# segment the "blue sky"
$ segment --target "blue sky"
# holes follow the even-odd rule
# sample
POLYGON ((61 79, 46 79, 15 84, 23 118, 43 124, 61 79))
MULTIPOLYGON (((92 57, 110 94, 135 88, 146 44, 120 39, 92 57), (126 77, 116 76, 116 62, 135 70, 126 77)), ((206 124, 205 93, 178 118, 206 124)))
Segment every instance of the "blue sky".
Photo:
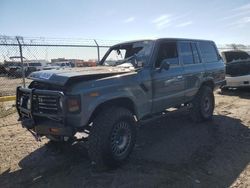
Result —
POLYGON ((0 0, 0 34, 9 35, 17 35, 35 37, 92 38, 102 39, 127 40, 148 38, 171 37, 194 38, 213 39, 217 44, 234 43, 250 44, 250 0, 211 0, 207 1, 195 0, 135 0, 126 0, 122 1, 116 0, 107 0, 103 1, 91 0, 87 1, 81 0, 32 0, 0 0))

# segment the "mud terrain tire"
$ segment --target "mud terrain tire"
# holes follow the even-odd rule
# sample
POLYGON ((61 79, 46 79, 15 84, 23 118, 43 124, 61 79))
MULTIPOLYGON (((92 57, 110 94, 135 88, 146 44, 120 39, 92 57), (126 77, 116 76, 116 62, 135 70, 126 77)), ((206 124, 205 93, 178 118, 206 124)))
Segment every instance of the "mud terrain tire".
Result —
POLYGON ((118 166, 122 164, 129 156, 134 146, 136 138, 136 131, 135 120, 132 113, 127 109, 119 107, 111 107, 105 109, 100 112, 94 120, 90 131, 89 140, 89 156, 92 161, 100 168, 113 168, 118 166))
POLYGON ((200 122, 210 120, 212 119, 214 108, 215 104, 213 91, 211 87, 206 86, 202 86, 191 103, 191 112, 190 112, 192 120, 196 122, 200 122))

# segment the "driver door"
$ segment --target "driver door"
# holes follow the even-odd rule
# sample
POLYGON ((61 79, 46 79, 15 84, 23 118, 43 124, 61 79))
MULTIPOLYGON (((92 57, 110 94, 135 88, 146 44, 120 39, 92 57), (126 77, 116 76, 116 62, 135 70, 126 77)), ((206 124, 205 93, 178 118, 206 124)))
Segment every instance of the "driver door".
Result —
POLYGON ((154 66, 152 77, 153 93, 153 113, 161 112, 168 108, 173 107, 177 105, 182 103, 184 100, 185 85, 183 75, 184 72, 183 67, 179 62, 177 47, 177 42, 172 42, 165 41, 167 42, 161 42, 158 47, 158 51, 154 66), (168 70, 160 68, 163 60, 167 61, 170 65, 168 70))

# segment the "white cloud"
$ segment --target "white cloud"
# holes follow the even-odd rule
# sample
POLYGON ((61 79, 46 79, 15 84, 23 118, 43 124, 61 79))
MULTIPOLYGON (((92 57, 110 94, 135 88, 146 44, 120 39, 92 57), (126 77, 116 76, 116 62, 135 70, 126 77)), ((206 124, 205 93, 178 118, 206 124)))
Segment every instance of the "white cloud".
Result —
POLYGON ((193 24, 193 21, 189 21, 181 23, 177 25, 175 26, 177 27, 185 27, 193 24))
POLYGON ((249 10, 250 10, 250 3, 243 5, 232 10, 236 11, 249 10))
POLYGON ((228 12, 228 15, 222 18, 218 19, 218 21, 223 21, 227 22, 226 26, 234 28, 237 27, 245 27, 249 25, 250 21, 250 3, 243 5, 235 8, 232 10, 228 12))
POLYGON ((188 15, 189 14, 177 15, 177 16, 170 14, 164 14, 162 15, 161 15, 153 20, 152 22, 156 27, 156 28, 160 30, 172 25, 172 26, 179 27, 185 27, 189 25, 193 24, 193 21, 185 21, 185 19, 188 15), (176 25, 176 23, 173 23, 177 21, 179 20, 179 23, 182 19, 182 21, 181 23, 176 25))
POLYGON ((241 7, 237 8, 232 11, 231 11, 228 13, 229 15, 219 19, 219 21, 223 21, 232 19, 236 19, 243 16, 243 17, 246 16, 250 15, 250 4, 249 4, 249 8, 245 8, 248 7, 248 6, 245 6, 243 10, 242 8, 244 7, 241 7))
POLYGON ((250 10, 246 10, 248 11, 241 11, 237 13, 234 13, 233 15, 231 12, 229 16, 222 17, 224 18, 219 19, 219 21, 223 21, 227 20, 232 19, 243 16, 250 14, 250 10))
POLYGON ((242 25, 240 24, 245 24, 250 23, 250 17, 244 17, 242 18, 236 22, 237 24, 242 25))
POLYGON ((162 15, 156 18, 151 22, 156 23, 157 23, 161 22, 170 17, 170 15, 162 15))
POLYGON ((130 17, 126 19, 122 22, 126 23, 129 23, 135 21, 135 17, 130 17))
POLYGON ((238 20, 235 22, 229 24, 229 26, 243 27, 250 23, 250 16, 248 17, 243 17, 238 20))
POLYGON ((158 17, 153 20, 152 23, 154 23, 156 25, 157 29, 162 29, 170 25, 173 19, 173 16, 171 15, 162 15, 158 17))
POLYGON ((228 12, 229 15, 224 17, 220 19, 219 20, 219 21, 223 21, 231 19, 237 19, 237 18, 246 16, 250 15, 250 3, 245 5, 244 5, 236 8, 228 12))

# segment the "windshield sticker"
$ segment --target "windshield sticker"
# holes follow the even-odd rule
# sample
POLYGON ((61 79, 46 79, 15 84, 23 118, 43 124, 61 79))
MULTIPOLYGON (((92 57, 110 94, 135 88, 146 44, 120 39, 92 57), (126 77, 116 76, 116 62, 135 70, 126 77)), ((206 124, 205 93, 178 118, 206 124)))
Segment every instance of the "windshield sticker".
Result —
POLYGON ((45 79, 50 79, 50 77, 54 74, 52 73, 47 72, 43 72, 41 73, 40 74, 40 78, 45 79))

